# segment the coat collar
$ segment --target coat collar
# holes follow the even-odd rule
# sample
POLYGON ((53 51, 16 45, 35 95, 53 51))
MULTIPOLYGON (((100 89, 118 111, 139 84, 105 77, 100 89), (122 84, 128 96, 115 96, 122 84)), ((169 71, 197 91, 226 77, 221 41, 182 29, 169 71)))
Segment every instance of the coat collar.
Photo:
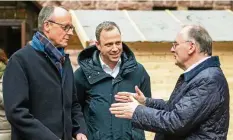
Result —
POLYGON ((220 63, 219 58, 218 56, 214 56, 204 61, 198 65, 193 69, 188 72, 183 74, 184 76, 184 81, 186 81, 186 82, 191 80, 192 78, 205 69, 211 67, 220 67, 220 63))

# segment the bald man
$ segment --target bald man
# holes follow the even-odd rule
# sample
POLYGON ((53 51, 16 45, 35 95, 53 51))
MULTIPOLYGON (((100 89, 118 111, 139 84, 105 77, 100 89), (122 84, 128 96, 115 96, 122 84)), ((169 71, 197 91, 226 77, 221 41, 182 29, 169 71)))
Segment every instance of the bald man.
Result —
POLYGON ((64 48, 67 47, 69 39, 73 34, 73 29, 71 16, 67 10, 59 7, 44 7, 41 11, 38 18, 38 32, 35 33, 31 41, 23 48, 15 53, 10 59, 4 75, 3 84, 3 92, 6 115, 12 127, 12 140, 72 140, 72 136, 78 140, 86 140, 86 126, 81 109, 76 96, 76 90, 74 84, 73 72, 68 55, 64 53, 64 48))

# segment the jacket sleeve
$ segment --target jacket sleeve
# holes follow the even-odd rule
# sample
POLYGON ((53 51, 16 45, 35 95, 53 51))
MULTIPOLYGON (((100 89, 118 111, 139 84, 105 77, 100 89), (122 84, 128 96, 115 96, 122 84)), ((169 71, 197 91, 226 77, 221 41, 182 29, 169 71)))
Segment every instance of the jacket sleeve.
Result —
POLYGON ((58 137, 38 120, 29 112, 30 104, 29 97, 30 99, 29 90, 29 84, 30 84, 28 80, 25 72, 17 57, 13 56, 8 63, 7 67, 4 74, 3 81, 3 93, 5 109, 7 118, 12 126, 17 130, 24 140, 59 140, 59 137, 58 137))
POLYGON ((78 133, 81 133, 87 135, 86 125, 83 114, 81 104, 80 106, 80 101, 78 97, 77 99, 77 92, 78 90, 76 89, 75 82, 74 85, 73 99, 72 108, 72 115, 73 131, 73 137, 75 138, 78 133))
POLYGON ((219 84, 217 80, 203 80, 198 83, 196 83, 195 87, 191 89, 174 105, 174 109, 170 111, 160 110, 150 108, 143 106, 138 106, 135 111, 133 115, 132 122, 135 127, 150 131, 156 132, 163 133, 182 135, 191 130, 191 128, 207 118, 217 107, 220 103, 220 95, 222 88, 219 84))
POLYGON ((145 106, 156 109, 164 109, 166 105, 166 101, 165 101, 162 99, 158 99, 146 98, 146 101, 145 106))
POLYGON ((147 97, 151 98, 151 88, 150 81, 150 77, 146 71, 142 65, 143 75, 141 82, 139 86, 139 89, 144 93, 145 97, 147 97))

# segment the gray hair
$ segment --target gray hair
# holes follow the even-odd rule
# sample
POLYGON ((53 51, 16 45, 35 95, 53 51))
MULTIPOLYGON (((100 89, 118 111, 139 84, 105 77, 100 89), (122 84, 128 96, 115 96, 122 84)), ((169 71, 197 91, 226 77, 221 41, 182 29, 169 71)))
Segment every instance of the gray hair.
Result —
POLYGON ((115 29, 116 27, 121 35, 121 32, 118 25, 114 22, 110 21, 105 21, 101 23, 96 27, 96 32, 95 33, 97 41, 100 41, 100 35, 103 30, 108 31, 110 31, 114 29, 114 27, 115 29))
POLYGON ((212 39, 207 31, 207 30, 202 27, 198 25, 187 25, 189 26, 184 26, 184 28, 187 28, 187 38, 185 39, 192 40, 192 38, 195 42, 196 43, 199 45, 200 53, 204 53, 208 55, 209 56, 213 55, 212 54, 212 39))
POLYGON ((53 14, 55 7, 53 6, 46 6, 42 8, 39 14, 38 19, 38 29, 39 31, 43 31, 43 25, 45 21, 50 19, 52 14, 53 14))

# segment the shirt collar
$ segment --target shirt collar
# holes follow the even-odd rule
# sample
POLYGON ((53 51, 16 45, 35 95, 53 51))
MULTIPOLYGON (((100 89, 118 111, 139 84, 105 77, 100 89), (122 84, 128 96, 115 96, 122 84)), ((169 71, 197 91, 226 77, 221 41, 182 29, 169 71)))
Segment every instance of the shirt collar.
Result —
POLYGON ((210 57, 206 57, 200 60, 192 65, 186 70, 185 71, 184 73, 186 73, 190 71, 196 67, 198 65, 206 60, 212 56, 208 56, 210 57))
MULTIPOLYGON (((104 62, 103 61, 99 53, 99 58, 102 69, 108 68, 112 69, 104 62)), ((120 67, 122 60, 121 62, 121 58, 120 58, 117 63, 114 69, 117 67, 120 67)))

